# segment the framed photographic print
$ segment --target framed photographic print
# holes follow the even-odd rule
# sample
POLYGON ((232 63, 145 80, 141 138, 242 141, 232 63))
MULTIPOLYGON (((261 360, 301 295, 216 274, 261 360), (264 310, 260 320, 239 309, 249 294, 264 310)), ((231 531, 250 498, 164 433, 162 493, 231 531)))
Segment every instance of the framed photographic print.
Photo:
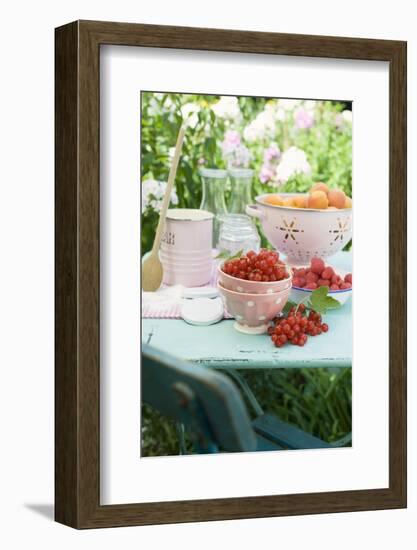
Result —
POLYGON ((399 508, 406 504, 406 42, 84 21, 76 21, 56 29, 56 521, 77 528, 88 528, 399 508))

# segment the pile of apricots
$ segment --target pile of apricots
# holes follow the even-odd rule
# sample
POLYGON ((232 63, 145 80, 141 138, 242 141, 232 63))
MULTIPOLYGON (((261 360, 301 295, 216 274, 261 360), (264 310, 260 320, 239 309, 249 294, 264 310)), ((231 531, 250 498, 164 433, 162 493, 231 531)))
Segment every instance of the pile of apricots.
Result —
POLYGON ((264 202, 269 205, 290 207, 297 208, 303 208, 325 210, 332 210, 352 208, 352 199, 348 196, 340 189, 332 189, 322 182, 318 182, 313 185, 307 194, 301 194, 291 197, 284 197, 277 194, 272 194, 268 195, 264 198, 264 202))

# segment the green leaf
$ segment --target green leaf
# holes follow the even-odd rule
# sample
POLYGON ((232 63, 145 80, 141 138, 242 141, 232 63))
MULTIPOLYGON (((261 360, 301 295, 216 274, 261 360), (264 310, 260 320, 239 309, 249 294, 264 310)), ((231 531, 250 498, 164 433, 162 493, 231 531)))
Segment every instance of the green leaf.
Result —
POLYGON ((218 254, 215 258, 216 259, 222 259, 229 260, 233 259, 238 258, 243 255, 243 249, 241 249, 233 255, 230 255, 230 253, 226 251, 224 251, 218 254))
POLYGON ((310 300, 311 308, 315 310, 320 313, 326 313, 327 310, 332 309, 337 309, 341 307, 341 304, 337 300, 332 297, 328 296, 329 288, 330 287, 324 286, 314 290, 311 294, 310 300))

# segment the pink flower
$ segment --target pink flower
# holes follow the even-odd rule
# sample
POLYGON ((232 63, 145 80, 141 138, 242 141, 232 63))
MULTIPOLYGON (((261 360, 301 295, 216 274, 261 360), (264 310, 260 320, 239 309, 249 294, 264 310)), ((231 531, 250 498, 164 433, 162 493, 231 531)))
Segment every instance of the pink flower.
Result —
POLYGON ((314 117, 312 113, 302 108, 298 108, 294 115, 296 126, 300 129, 308 129, 312 127, 314 123, 314 117))
POLYGON ((240 145, 241 141, 240 135, 237 131, 233 130, 229 130, 225 132, 224 141, 231 145, 237 146, 240 145))
POLYGON ((267 183, 268 182, 272 179, 275 174, 275 169, 270 165, 266 163, 262 166, 259 177, 261 182, 263 183, 267 183))
POLYGON ((265 163, 266 163, 279 160, 281 153, 278 147, 273 145, 264 150, 264 159, 265 163))

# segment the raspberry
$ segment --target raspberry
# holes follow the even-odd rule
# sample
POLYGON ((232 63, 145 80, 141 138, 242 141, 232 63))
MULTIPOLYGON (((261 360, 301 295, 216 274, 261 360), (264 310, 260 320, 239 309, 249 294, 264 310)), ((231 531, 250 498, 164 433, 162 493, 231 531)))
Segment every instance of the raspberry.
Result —
POLYGON ((306 289, 313 290, 317 288, 317 284, 314 282, 310 282, 305 285, 305 287, 306 289))
POLYGON ((343 290, 352 288, 352 285, 350 283, 346 282, 340 284, 340 289, 343 290))
POLYGON ((344 279, 345 283, 350 283, 352 286, 352 274, 350 273, 348 273, 345 277, 344 279))
POLYGON ((321 275, 322 279, 326 279, 330 280, 334 274, 334 272, 333 268, 329 267, 326 267, 323 271, 321 275))
POLYGON ((324 286, 330 287, 330 281, 327 279, 319 279, 317 283, 318 288, 319 287, 324 286))
POLYGON ((323 270, 325 269, 325 265, 323 260, 321 258, 313 257, 311 261, 311 264, 310 271, 319 275, 321 275, 323 270))
POLYGON ((318 279, 319 279, 319 275, 311 271, 309 271, 306 275, 306 281, 307 283, 312 282, 317 283, 318 279))
POLYGON ((293 286, 297 287, 302 288, 305 286, 306 282, 305 278, 296 276, 298 277, 293 278, 293 283, 292 281, 293 286))
POLYGON ((337 284, 331 284, 330 286, 330 290, 339 290, 339 285, 337 284))

